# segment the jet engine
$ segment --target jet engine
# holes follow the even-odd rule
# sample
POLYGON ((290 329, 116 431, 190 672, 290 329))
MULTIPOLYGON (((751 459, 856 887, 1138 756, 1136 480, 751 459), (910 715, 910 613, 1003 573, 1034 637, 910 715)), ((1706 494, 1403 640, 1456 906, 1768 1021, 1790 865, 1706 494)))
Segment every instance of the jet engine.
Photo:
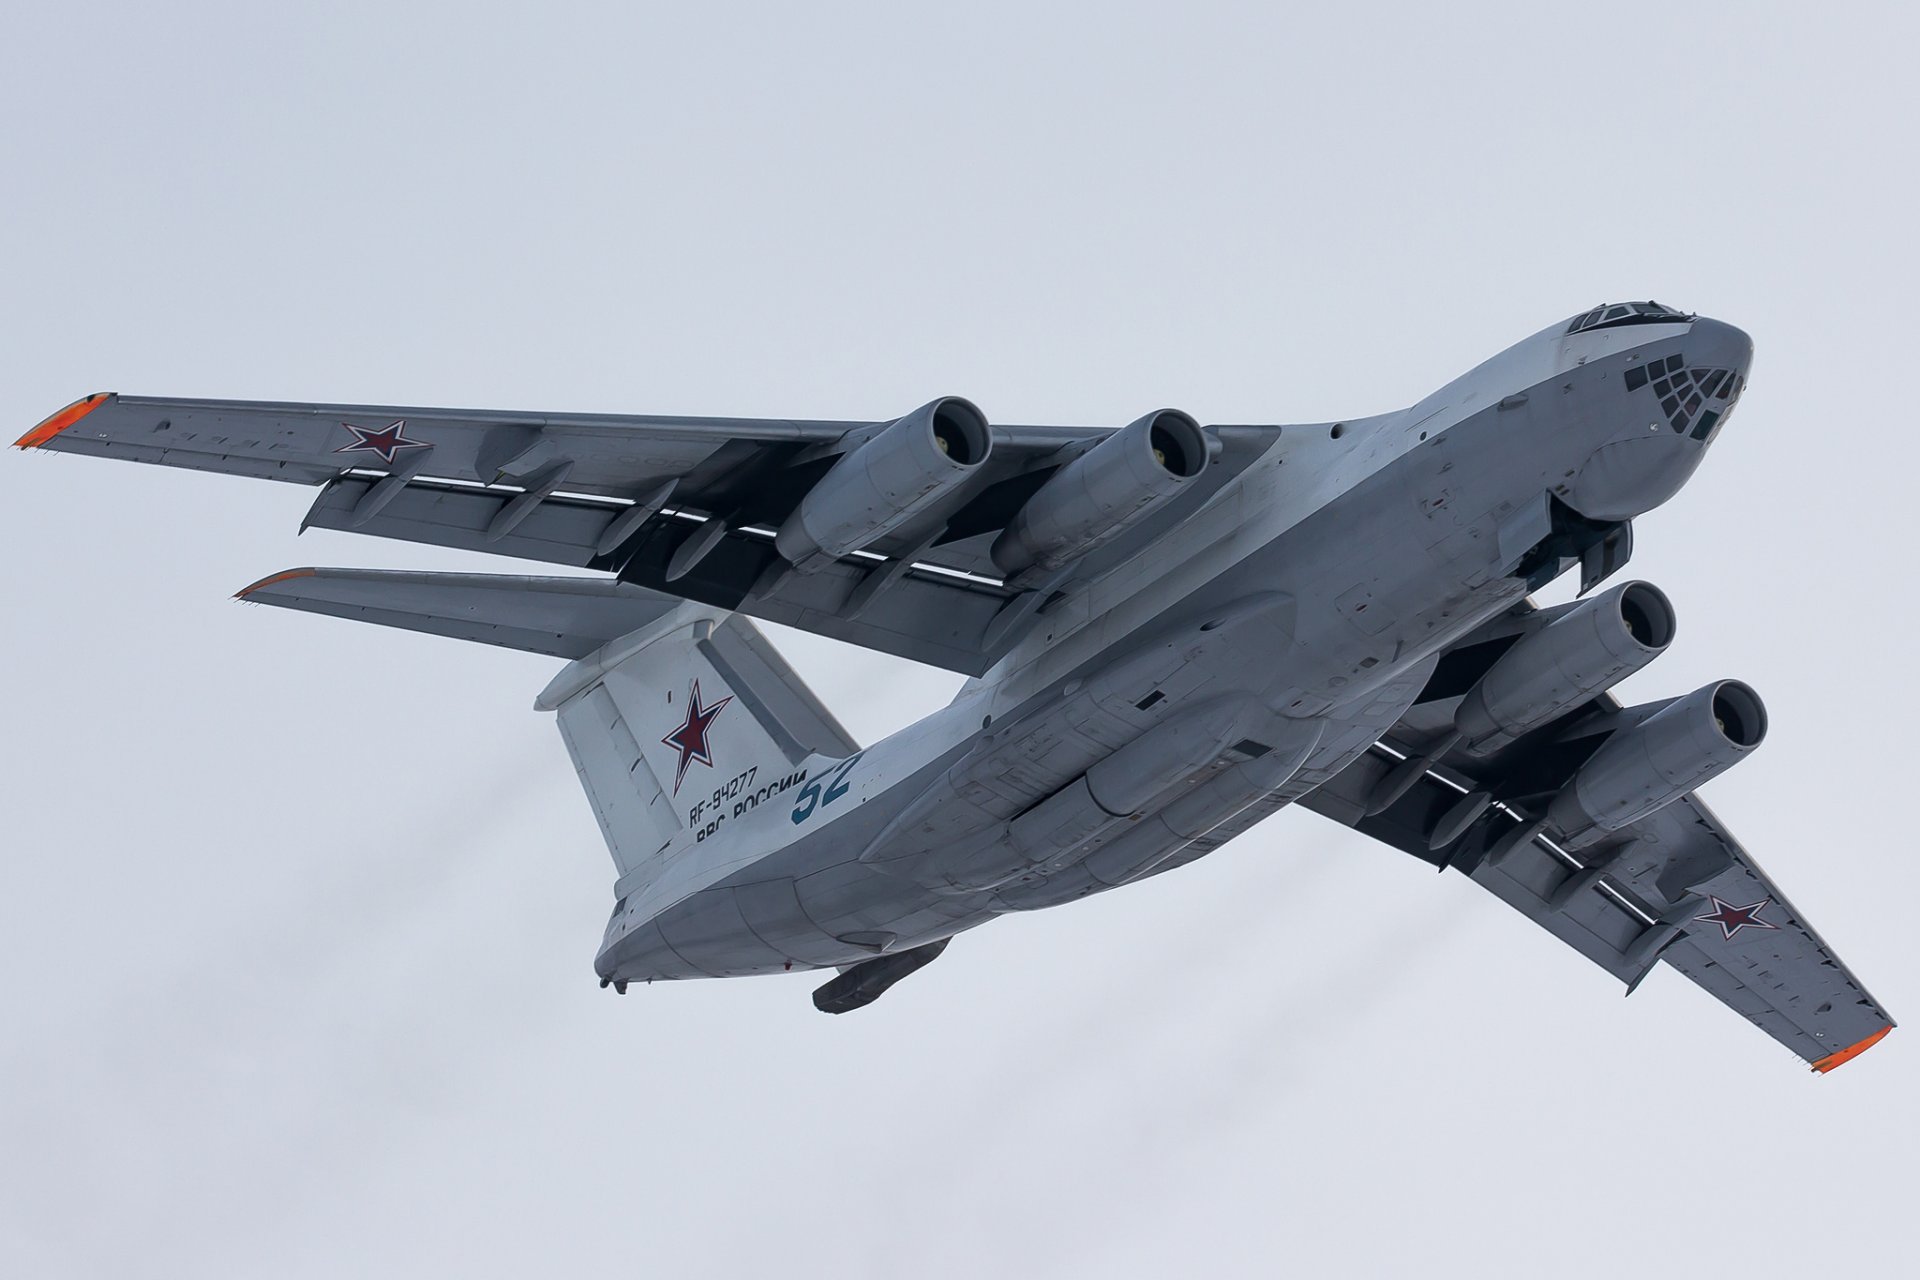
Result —
POLYGON ((1023 506, 991 546, 992 561, 1010 577, 1028 570, 1052 571, 1104 545, 1198 478, 1209 464, 1209 442, 1197 422, 1184 412, 1168 409, 1150 413, 1118 431, 1060 469, 1023 506))
POLYGON ((1488 755, 1594 697, 1645 666, 1667 648, 1676 630, 1675 615, 1665 594, 1646 582, 1628 582, 1587 600, 1515 643, 1462 700, 1454 718, 1463 749, 1473 755, 1488 755))
POLYGON ((776 533, 776 546, 782 557, 803 572, 814 572, 840 557, 865 548, 930 507, 976 473, 991 453, 991 431, 981 411, 964 399, 949 397, 936 400, 893 422, 837 462, 808 493, 776 533))
POLYGON ((1579 849, 1646 817, 1727 770, 1760 744, 1768 726, 1760 697, 1745 683, 1730 680, 1708 685, 1670 703, 1638 723, 1614 733, 1576 773, 1549 805, 1547 819, 1564 836, 1567 847, 1579 849))

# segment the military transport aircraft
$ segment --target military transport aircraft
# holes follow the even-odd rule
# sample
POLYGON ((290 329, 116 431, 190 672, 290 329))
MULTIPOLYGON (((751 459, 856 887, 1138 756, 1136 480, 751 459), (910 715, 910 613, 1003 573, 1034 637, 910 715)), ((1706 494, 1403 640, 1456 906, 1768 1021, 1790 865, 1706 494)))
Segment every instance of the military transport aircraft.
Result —
POLYGON ((1607 690, 1666 650, 1677 625, 1667 596, 1644 581, 1593 591, 1629 559, 1632 518, 1672 498, 1700 463, 1744 391, 1752 344, 1738 328, 1648 302, 1600 306, 1524 340, 1404 411, 1335 423, 1207 426, 1167 408, 1115 429, 999 425, 954 396, 885 422, 643 417, 92 396, 61 410, 19 445, 321 486, 303 523, 599 571, 598 579, 294 568, 245 587, 244 600, 549 654, 568 661, 534 703, 554 713, 619 873, 596 968, 603 984, 837 968, 813 999, 834 1014, 869 1003, 976 925, 1140 881, 1193 861, 1294 802, 1476 882, 1633 989, 1663 960, 1824 1072, 1864 1051, 1894 1024, 1694 792, 1761 744, 1768 721, 1758 694, 1732 679, 1649 705, 1621 706, 1607 690), (775 622, 972 676, 948 707, 869 748, 851 739, 747 619, 775 622), (1537 609, 1528 593, 1577 568, 1580 599, 1537 609))

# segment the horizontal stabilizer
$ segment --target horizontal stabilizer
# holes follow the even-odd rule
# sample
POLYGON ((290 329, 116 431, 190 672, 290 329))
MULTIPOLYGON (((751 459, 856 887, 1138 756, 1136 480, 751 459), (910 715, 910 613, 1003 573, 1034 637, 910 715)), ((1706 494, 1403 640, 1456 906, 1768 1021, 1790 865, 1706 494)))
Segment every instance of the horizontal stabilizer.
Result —
POLYGON ((302 567, 272 575, 236 593, 238 599, 573 659, 584 658, 608 642, 660 620, 680 603, 677 599, 608 579, 468 574, 302 567))

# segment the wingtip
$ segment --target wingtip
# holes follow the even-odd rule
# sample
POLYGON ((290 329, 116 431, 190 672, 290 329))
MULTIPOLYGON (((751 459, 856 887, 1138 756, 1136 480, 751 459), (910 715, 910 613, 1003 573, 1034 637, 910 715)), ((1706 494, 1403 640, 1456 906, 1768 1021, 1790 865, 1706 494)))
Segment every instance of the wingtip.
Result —
POLYGON ((114 393, 100 392, 79 399, 61 409, 41 422, 14 443, 17 448, 41 448, 55 437, 75 424, 109 398, 114 393))
POLYGON ((237 600, 245 600, 254 593, 275 584, 294 579, 315 576, 316 570, 311 567, 304 567, 282 571, 263 578, 235 592, 233 598, 237 600))
POLYGON ((1824 1074, 1850 1061, 1875 1045, 1892 1030, 1893 1026, 1889 1024, 1853 1045, 1815 1061, 1812 1065, 1812 1071, 1824 1074))

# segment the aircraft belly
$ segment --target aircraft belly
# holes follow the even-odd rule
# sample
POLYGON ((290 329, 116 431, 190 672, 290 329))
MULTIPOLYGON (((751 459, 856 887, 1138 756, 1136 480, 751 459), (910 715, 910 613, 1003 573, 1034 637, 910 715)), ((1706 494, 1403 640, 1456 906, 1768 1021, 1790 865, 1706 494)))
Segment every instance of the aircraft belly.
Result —
POLYGON ((633 981, 742 976, 850 965, 953 935, 991 919, 995 910, 939 897, 847 862, 815 873, 800 884, 784 879, 742 887, 705 890, 626 932, 602 953, 596 967, 604 976, 633 981), (802 904, 803 892, 810 898, 813 910, 802 904))
POLYGON ((596 960, 596 970, 602 977, 643 981, 708 977, 713 975, 689 962, 669 945, 655 921, 645 921, 628 928, 604 948, 596 960))
POLYGON ((781 970, 790 958, 773 948, 748 926, 730 888, 702 890, 662 914, 654 921, 669 948, 682 960, 705 975, 720 977, 781 970))
POLYGON ((861 861, 896 877, 944 894, 975 894, 1038 868, 1054 869, 1079 859, 1152 807, 1158 797, 1190 786, 1196 775, 1236 748, 1242 756, 1259 755, 1298 733, 1268 706, 1262 685, 1273 680, 1271 650, 1291 635, 1293 606, 1289 597, 1268 591, 1175 626, 1084 679, 1072 679, 986 734, 862 851, 861 861))
POLYGON ((796 886, 800 901, 808 917, 839 939, 881 932, 900 934, 899 923, 919 911, 929 911, 942 920, 952 922, 968 921, 979 914, 980 907, 960 897, 942 898, 911 882, 856 861, 846 861, 822 869, 799 879, 796 886))
POLYGON ((803 908, 793 879, 784 877, 736 886, 732 892, 748 929, 798 966, 826 966, 844 963, 850 948, 823 929, 803 908))
POLYGON ((1001 717, 1000 727, 982 733, 942 777, 936 779, 863 852, 862 861, 881 864, 952 852, 957 846, 978 844, 981 836, 1025 812, 1150 727, 1154 719, 1136 704, 1145 694, 1173 707, 1205 686, 1208 672, 1180 645, 1158 643, 1084 680, 1075 680, 1001 717))

